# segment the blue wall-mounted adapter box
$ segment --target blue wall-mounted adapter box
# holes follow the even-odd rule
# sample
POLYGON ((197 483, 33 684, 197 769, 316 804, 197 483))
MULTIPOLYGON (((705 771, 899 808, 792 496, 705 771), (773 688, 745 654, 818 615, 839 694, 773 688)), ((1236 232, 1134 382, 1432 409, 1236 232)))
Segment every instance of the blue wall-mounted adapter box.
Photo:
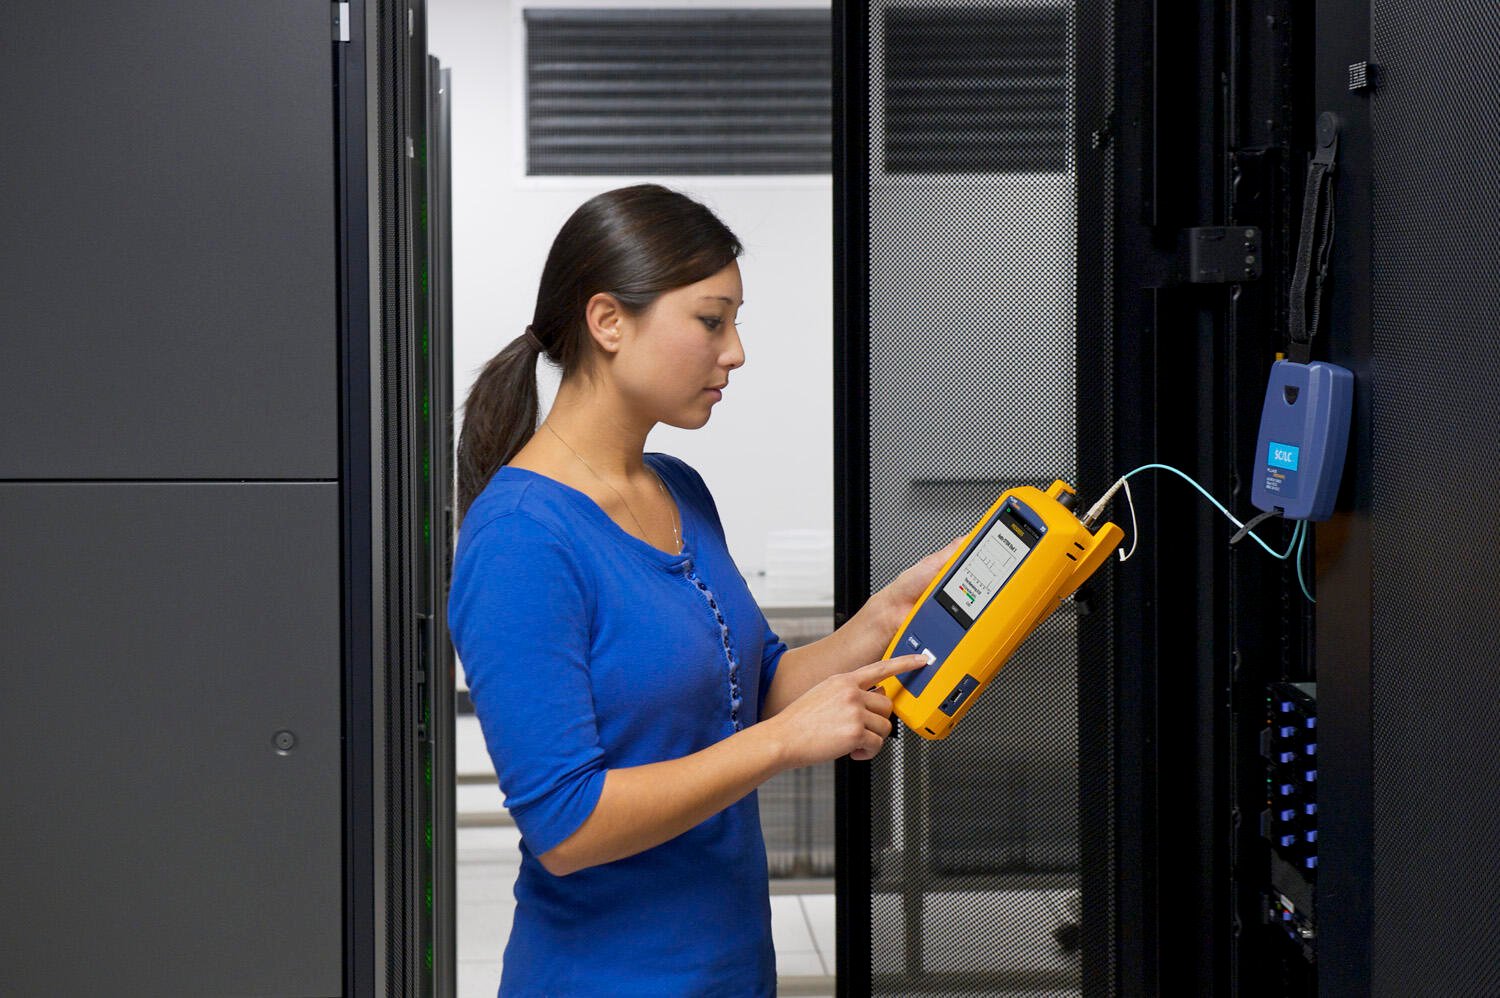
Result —
POLYGON ((1266 393, 1258 437, 1251 502, 1265 513, 1279 508, 1287 519, 1322 521, 1331 517, 1345 460, 1353 399, 1353 375, 1348 369, 1318 360, 1307 364, 1282 359, 1273 365, 1266 393))

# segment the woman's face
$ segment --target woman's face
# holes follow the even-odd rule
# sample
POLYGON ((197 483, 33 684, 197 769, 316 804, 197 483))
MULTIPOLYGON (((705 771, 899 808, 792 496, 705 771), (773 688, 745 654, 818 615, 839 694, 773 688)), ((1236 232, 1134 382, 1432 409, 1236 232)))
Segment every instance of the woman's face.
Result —
POLYGON ((641 414, 652 421, 687 429, 704 426, 728 382, 730 372, 742 365, 745 359, 736 324, 738 310, 743 302, 741 275, 737 263, 733 262, 707 279, 662 294, 641 314, 622 318, 620 347, 612 366, 617 387, 641 414))

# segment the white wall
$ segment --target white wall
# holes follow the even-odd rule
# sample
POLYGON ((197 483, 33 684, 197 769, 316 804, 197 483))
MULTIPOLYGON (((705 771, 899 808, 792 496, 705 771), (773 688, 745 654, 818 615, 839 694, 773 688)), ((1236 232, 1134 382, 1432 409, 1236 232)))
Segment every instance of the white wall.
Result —
MULTIPOLYGON (((529 323, 542 265, 556 231, 578 205, 600 191, 644 180, 660 182, 704 201, 736 232, 746 249, 741 261, 746 301, 740 319, 747 364, 731 376, 731 385, 707 427, 698 431, 658 428, 647 448, 673 453, 698 468, 713 491, 738 565, 755 587, 764 568, 767 532, 782 529, 832 529, 832 210, 830 177, 786 178, 529 178, 524 175, 522 131, 521 3, 510 0, 430 0, 429 48, 452 73, 452 145, 455 397, 461 404, 479 368, 529 323)), ((543 407, 549 403, 556 379, 542 381, 543 407)), ((730 6, 719 0, 694 0, 686 6, 730 6)), ((629 6, 668 6, 643 0, 629 6)))

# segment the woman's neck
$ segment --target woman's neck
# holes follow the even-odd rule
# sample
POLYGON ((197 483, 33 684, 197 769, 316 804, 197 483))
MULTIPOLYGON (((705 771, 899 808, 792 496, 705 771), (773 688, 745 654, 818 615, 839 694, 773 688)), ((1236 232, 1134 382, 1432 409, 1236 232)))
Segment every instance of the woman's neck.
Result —
POLYGON ((644 470, 643 453, 646 439, 654 425, 629 412, 619 399, 596 387, 569 381, 560 386, 554 403, 546 418, 546 429, 554 434, 554 442, 560 442, 595 473, 609 480, 632 480, 644 470))

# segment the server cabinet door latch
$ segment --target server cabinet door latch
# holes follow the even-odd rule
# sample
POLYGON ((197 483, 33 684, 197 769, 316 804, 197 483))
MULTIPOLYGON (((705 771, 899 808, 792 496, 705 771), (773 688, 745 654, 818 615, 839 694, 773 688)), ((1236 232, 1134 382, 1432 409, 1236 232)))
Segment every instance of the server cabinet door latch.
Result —
POLYGON ((1260 228, 1250 226, 1209 226, 1190 228, 1182 231, 1179 246, 1179 259, 1182 265, 1182 279, 1189 284, 1241 283, 1260 279, 1263 269, 1262 237, 1260 228))
POLYGON ((347 43, 351 40, 350 30, 350 3, 346 2, 332 3, 332 17, 333 37, 335 41, 347 43))

